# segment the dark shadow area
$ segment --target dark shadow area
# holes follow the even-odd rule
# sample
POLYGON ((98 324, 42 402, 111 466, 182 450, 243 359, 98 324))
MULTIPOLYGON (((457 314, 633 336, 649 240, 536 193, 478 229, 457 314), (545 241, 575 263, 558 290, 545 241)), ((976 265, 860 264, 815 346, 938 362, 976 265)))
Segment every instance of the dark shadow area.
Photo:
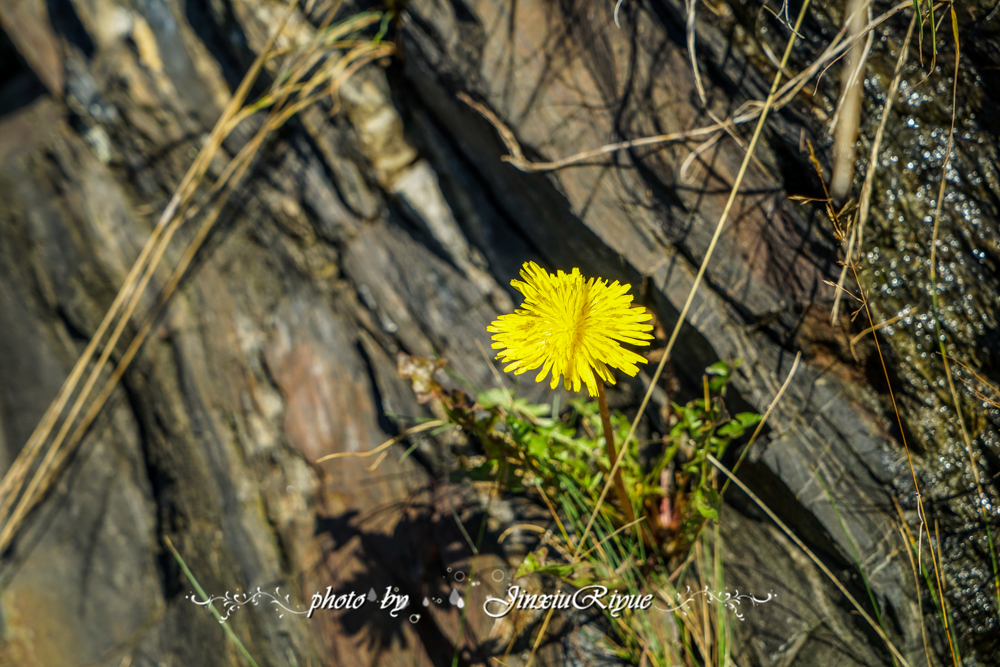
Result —
POLYGON ((4 31, 0 28, 0 118, 10 114, 26 106, 47 92, 43 83, 25 62, 4 31))
POLYGON ((88 59, 92 57, 95 51, 95 45, 76 12, 71 0, 46 0, 46 5, 51 24, 54 31, 61 36, 70 44, 76 47, 88 59))
MULTIPOLYGON (((479 556, 492 555, 506 562, 496 532, 482 527, 487 515, 480 508, 459 502, 454 489, 449 487, 441 493, 454 495, 431 503, 408 503, 402 507, 387 507, 363 518, 353 510, 340 515, 317 518, 315 534, 328 536, 332 543, 326 567, 330 577, 337 577, 337 570, 330 566, 348 556, 363 568, 333 586, 333 595, 364 594, 375 591, 376 599, 356 611, 316 610, 315 615, 338 614, 336 623, 348 636, 365 638, 369 650, 375 653, 395 643, 406 645, 405 624, 412 624, 433 665, 451 666, 456 646, 435 622, 435 616, 451 613, 456 620, 461 613, 452 598, 453 590, 464 599, 472 580, 466 578, 472 552, 449 507, 451 502, 467 533, 474 540, 483 535, 479 556), (380 605, 388 592, 409 596, 409 605, 394 618, 380 605), (388 517, 399 518, 390 534, 378 528, 388 517)), ((497 639, 478 636, 470 625, 466 623, 457 664, 470 665, 487 664, 490 658, 504 653, 506 646, 497 639)), ((545 644, 561 643, 574 628, 600 620, 588 617, 554 625, 545 644)), ((531 649, 536 622, 522 631, 512 650, 514 654, 531 649)), ((474 579, 480 581, 490 573, 474 572, 474 579)), ((482 613, 478 609, 465 613, 482 613)))
MULTIPOLYGON (((227 0, 220 2, 211 2, 207 0, 189 0, 183 3, 185 15, 192 29, 220 67, 223 77, 231 90, 235 91, 256 57, 248 44, 242 27, 234 14, 231 2, 227 0)), ((250 100, 264 92, 269 82, 265 73, 251 88, 250 100)))

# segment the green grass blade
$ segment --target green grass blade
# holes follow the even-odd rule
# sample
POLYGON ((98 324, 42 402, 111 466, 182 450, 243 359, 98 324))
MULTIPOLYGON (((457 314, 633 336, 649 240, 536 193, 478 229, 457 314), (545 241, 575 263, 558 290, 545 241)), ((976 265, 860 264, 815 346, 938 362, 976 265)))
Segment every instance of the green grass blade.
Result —
POLYGON ((232 628, 222 618, 220 613, 210 601, 209 597, 202 588, 185 562, 170 540, 168 536, 164 536, 164 541, 177 561, 188 580, 189 580, 208 607, 211 612, 223 627, 229 638, 250 664, 254 667, 259 667, 258 663, 255 661, 241 641, 236 635, 232 628))
MULTIPOLYGON (((842 531, 847 539, 856 568, 861 578, 874 610, 876 620, 884 633, 889 634, 881 616, 881 611, 873 591, 870 585, 859 553, 857 547, 848 530, 831 492, 822 475, 817 470, 816 475, 827 496, 829 502, 834 511, 840 525, 842 531)), ((890 654, 892 658, 893 666, 897 664, 894 656, 890 654)))

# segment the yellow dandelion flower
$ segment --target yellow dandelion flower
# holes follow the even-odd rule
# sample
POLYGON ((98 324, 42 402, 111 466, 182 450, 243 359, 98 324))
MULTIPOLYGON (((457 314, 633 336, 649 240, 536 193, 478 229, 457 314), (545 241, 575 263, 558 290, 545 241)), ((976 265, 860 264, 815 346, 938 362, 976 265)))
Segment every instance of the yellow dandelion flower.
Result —
POLYGON ((614 385, 609 367, 616 368, 633 377, 639 371, 637 363, 647 363, 643 357, 622 347, 620 343, 646 346, 653 337, 648 332, 654 327, 643 323, 653 318, 643 308, 631 306, 630 286, 595 278, 585 280, 577 267, 568 274, 560 270, 554 276, 533 262, 526 262, 520 274, 524 281, 512 280, 511 285, 525 296, 522 307, 511 314, 501 316, 487 328, 494 340, 492 347, 499 350, 497 358, 509 363, 504 370, 519 374, 542 367, 535 382, 542 382, 551 371, 551 387, 555 389, 561 376, 567 390, 579 391, 583 382, 591 396, 598 396, 598 377, 614 385))

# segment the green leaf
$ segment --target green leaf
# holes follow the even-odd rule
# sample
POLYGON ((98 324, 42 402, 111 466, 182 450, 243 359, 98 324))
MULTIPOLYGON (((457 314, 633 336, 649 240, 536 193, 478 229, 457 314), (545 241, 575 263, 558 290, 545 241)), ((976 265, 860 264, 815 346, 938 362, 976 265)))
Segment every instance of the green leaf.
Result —
POLYGON ((587 490, 594 490, 601 481, 603 477, 603 472, 598 472, 591 480, 587 490))
POLYGON ((542 565, 534 552, 530 552, 524 559, 515 574, 513 578, 516 579, 536 571, 542 565))
POLYGON ((714 510, 718 513, 721 509, 722 502, 721 501, 721 497, 717 490, 711 487, 708 487, 704 489, 706 499, 714 510))
POLYGON ((513 578, 516 579, 535 572, 551 574, 558 577, 566 577, 573 573, 582 563, 572 564, 542 564, 537 555, 533 551, 524 558, 513 578))
POLYGON ((734 438, 738 438, 744 433, 745 429, 743 425, 736 421, 729 421, 718 429, 716 432, 719 435, 734 438))
POLYGON ((514 402, 516 410, 520 411, 539 417, 550 414, 551 406, 546 404, 528 404, 526 400, 522 399, 519 399, 514 402))
POLYGON ((527 448, 529 455, 539 459, 544 459, 548 458, 548 449, 546 439, 537 436, 529 439, 527 448))
POLYGON ((583 562, 575 564, 563 564, 559 565, 555 564, 546 565, 538 568, 534 571, 541 573, 548 573, 560 578, 564 578, 572 574, 577 567, 583 562))
POLYGON ((689 405, 684 408, 684 418, 690 428, 697 428, 701 422, 700 418, 701 412, 695 408, 689 405))
POLYGON ((691 497, 691 506, 700 514, 704 517, 715 521, 719 521, 719 510, 721 507, 721 502, 717 491, 710 488, 702 489, 700 488, 695 490, 691 497))
POLYGON ((744 412, 735 414, 735 419, 739 421, 744 428, 755 425, 762 420, 762 415, 751 412, 744 412))
POLYGON ((439 435, 444 432, 456 427, 456 424, 445 424, 432 430, 429 435, 432 437, 439 435))
POLYGON ((723 376, 724 377, 731 374, 731 367, 724 361, 718 361, 706 368, 705 373, 709 375, 723 376))
POLYGON ((479 404, 485 408, 500 406, 505 406, 510 404, 510 395, 504 389, 496 388, 479 393, 477 400, 479 404))

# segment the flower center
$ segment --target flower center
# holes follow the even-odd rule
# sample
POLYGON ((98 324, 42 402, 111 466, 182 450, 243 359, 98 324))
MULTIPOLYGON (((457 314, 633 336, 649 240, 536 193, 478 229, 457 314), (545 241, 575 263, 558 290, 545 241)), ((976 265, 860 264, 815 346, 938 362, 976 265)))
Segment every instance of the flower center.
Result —
POLYGON ((566 307, 564 311, 560 341, 570 355, 574 355, 583 342, 586 333, 590 311, 590 298, 588 285, 584 283, 573 290, 571 298, 567 299, 565 303, 566 307))

